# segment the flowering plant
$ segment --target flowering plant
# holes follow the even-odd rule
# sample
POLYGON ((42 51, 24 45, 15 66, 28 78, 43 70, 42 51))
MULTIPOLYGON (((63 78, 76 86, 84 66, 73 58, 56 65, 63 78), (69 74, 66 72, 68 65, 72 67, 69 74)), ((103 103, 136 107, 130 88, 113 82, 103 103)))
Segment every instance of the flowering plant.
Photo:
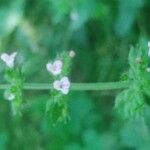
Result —
POLYGON ((6 66, 5 73, 5 78, 8 83, 10 83, 9 87, 6 90, 4 95, 7 100, 11 101, 11 106, 13 115, 21 115, 22 103, 22 96, 23 80, 23 76, 20 70, 15 64, 16 56, 17 56, 17 52, 13 52, 15 53, 9 54, 5 53, 1 54, 1 58, 3 62, 4 62, 6 66))
MULTIPOLYGON (((126 89, 119 93, 116 99, 115 103, 115 107, 119 115, 123 115, 123 118, 133 118, 141 116, 143 111, 146 106, 150 105, 149 99, 150 95, 149 90, 150 92, 150 74, 149 76, 150 70, 150 43, 143 40, 141 40, 139 44, 135 47, 130 47, 129 58, 129 63, 130 69, 126 72, 126 76, 125 80, 119 82, 103 83, 83 83, 73 84, 70 82, 69 75, 72 63, 72 59, 75 55, 75 51, 64 52, 57 56, 55 60, 51 61, 46 64, 46 68, 50 75, 52 83, 50 83, 44 89, 50 89, 50 97, 47 101, 46 106, 46 111, 49 117, 55 123, 61 121, 65 121, 65 122, 69 119, 68 110, 68 95, 71 90, 102 90, 119 89, 124 88, 126 89)), ((12 106, 13 114, 17 114, 21 115, 22 103, 22 88, 29 89, 33 89, 36 87, 31 84, 24 84, 23 76, 20 70, 15 63, 17 53, 15 52, 10 55, 6 53, 1 54, 1 60, 6 64, 5 78, 9 84, 8 88, 6 90, 4 95, 7 100, 11 101, 12 106)))
POLYGON ((150 102, 149 103, 150 91, 150 74, 149 70, 150 60, 150 42, 148 42, 148 47, 146 41, 142 39, 139 43, 135 48, 133 47, 130 48, 129 57, 129 63, 130 67, 128 72, 127 73, 127 80, 125 81, 129 82, 129 84, 128 88, 123 91, 117 96, 115 106, 117 109, 119 113, 119 115, 123 116, 123 118, 134 118, 141 117, 144 109, 150 102))
POLYGON ((60 55, 57 58, 53 63, 47 63, 46 67, 49 73, 50 71, 51 75, 51 76, 54 80, 52 86, 53 84, 53 88, 51 91, 51 96, 46 105, 46 109, 47 111, 54 123, 60 121, 67 121, 67 120, 69 117, 67 109, 67 98, 66 96, 69 92, 71 84, 69 79, 68 76, 69 75, 72 62, 72 60, 71 60, 75 55, 74 51, 70 51, 68 54, 68 52, 64 52, 60 55))

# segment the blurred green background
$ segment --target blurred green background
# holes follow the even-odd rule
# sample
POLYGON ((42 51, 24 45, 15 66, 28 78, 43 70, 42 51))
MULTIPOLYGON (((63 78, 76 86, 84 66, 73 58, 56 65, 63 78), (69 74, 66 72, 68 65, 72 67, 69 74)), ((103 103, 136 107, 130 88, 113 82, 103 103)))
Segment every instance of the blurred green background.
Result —
MULTIPOLYGON (((76 54, 71 74, 71 81, 76 82, 100 82, 119 81, 122 73, 128 69, 128 57, 129 46, 136 43, 140 37, 150 38, 150 0, 10 0, 0 0, 0 53, 5 52, 19 51, 19 56, 18 61, 22 67, 26 78, 26 82, 34 82, 47 83, 49 80, 49 75, 45 69, 45 65, 50 58, 54 58, 57 54, 64 50, 74 50, 76 54)), ((145 120, 127 121, 123 121, 117 117, 114 111, 114 105, 115 97, 118 91, 92 92, 70 92, 69 97, 69 112, 71 120, 66 124, 61 123, 54 126, 47 118, 45 114, 45 105, 49 95, 49 91, 28 91, 24 92, 24 99, 26 103, 22 118, 13 118, 10 109, 10 103, 3 98, 3 91, 0 91, 0 150, 150 150, 150 111, 146 109, 145 116, 145 120)), ((0 67, 0 77, 1 83, 5 82, 3 76, 4 67, 0 67)))

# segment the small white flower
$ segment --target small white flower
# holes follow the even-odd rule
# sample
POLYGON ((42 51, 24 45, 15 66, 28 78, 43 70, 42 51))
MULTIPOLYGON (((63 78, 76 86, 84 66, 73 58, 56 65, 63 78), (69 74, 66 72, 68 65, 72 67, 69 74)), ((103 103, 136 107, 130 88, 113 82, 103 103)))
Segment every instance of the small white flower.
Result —
POLYGON ((61 60, 58 60, 54 61, 54 63, 48 63, 46 66, 47 70, 53 74, 53 75, 57 75, 61 73, 63 64, 61 60))
POLYGON ((11 93, 10 93, 7 91, 5 91, 4 96, 6 100, 11 101, 15 99, 15 94, 11 93))
POLYGON ((11 101, 15 98, 15 94, 11 93, 8 97, 7 99, 10 101, 11 101))
POLYGON ((71 58, 75 57, 76 54, 75 51, 71 50, 69 53, 69 55, 71 58))
POLYGON ((13 68, 14 66, 15 56, 16 58, 17 52, 15 52, 11 54, 10 55, 6 53, 3 53, 1 56, 1 58, 6 64, 9 68, 13 68))
POLYGON ((150 56, 150 40, 148 43, 148 49, 149 47, 148 53, 149 58, 150 56))
POLYGON ((55 89, 62 92, 64 94, 68 94, 70 86, 70 82, 68 78, 69 77, 64 76, 66 77, 64 77, 60 80, 58 80, 54 81, 53 85, 54 89, 55 89))

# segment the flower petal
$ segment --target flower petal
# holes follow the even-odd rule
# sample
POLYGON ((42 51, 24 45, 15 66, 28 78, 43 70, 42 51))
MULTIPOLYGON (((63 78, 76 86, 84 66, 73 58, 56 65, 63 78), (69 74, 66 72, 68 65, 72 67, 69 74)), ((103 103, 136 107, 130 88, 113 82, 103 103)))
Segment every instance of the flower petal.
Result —
POLYGON ((59 90, 61 90, 60 85, 61 85, 60 81, 56 80, 57 81, 54 81, 53 85, 54 89, 59 90))
POLYGON ((52 72, 52 65, 53 64, 49 63, 45 65, 47 66, 46 67, 49 72, 52 72))
POLYGON ((15 59, 15 57, 16 57, 18 53, 16 52, 13 53, 9 56, 13 59, 15 59))
POLYGON ((70 82, 68 78, 69 77, 64 76, 66 77, 63 77, 61 80, 62 85, 63 83, 63 88, 66 89, 68 89, 70 86, 70 82))
POLYGON ((61 60, 56 60, 53 65, 58 68, 61 69, 63 64, 61 60))
POLYGON ((7 53, 3 53, 1 56, 1 59, 5 62, 9 61, 9 55, 7 53))
POLYGON ((53 74, 53 75, 57 75, 61 73, 62 69, 62 66, 63 64, 61 60, 56 60, 53 64, 49 63, 46 65, 47 70, 53 74))
POLYGON ((6 54, 8 53, 4 53, 1 55, 1 59, 5 62, 7 66, 11 68, 14 67, 14 61, 17 54, 17 52, 15 52, 10 55, 6 54))

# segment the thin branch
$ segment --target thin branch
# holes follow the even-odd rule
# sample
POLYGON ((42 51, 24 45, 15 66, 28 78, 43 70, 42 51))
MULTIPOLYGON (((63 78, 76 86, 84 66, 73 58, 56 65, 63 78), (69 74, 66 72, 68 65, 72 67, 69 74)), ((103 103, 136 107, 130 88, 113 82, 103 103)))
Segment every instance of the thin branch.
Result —
MULTIPOLYGON (((130 83, 126 81, 122 81, 120 82, 108 82, 108 83, 106 82, 102 83, 104 82, 98 83, 71 83, 71 90, 82 91, 97 91, 108 90, 112 90, 123 89, 129 87, 130 83)), ((52 84, 42 83, 25 83, 23 89, 26 90, 48 90, 53 89, 53 88, 52 84)), ((10 84, 0 84, 0 88, 1 90, 4 89, 8 89, 10 86, 10 84)))

